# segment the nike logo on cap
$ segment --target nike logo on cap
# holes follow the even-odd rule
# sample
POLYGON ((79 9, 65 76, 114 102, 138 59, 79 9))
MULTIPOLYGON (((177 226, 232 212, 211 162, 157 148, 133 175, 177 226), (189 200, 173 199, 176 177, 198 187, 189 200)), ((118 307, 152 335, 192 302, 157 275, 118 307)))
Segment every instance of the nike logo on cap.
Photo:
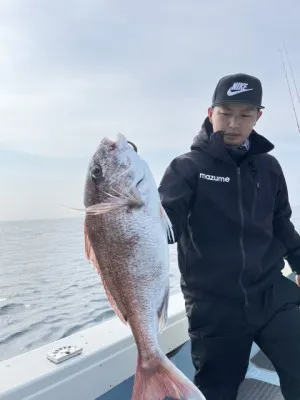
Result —
POLYGON ((238 82, 236 82, 228 89, 227 94, 229 96, 231 96, 253 90, 253 88, 246 88, 248 87, 248 83, 238 82))

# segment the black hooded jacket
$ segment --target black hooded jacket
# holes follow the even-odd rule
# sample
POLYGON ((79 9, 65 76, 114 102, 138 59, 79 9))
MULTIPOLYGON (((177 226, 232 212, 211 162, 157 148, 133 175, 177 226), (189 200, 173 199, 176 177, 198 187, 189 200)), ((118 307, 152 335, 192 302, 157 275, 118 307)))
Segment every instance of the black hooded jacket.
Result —
POLYGON ((196 294, 203 291, 216 296, 235 298, 247 302, 250 296, 270 283, 283 270, 285 257, 293 270, 300 273, 300 238, 290 219, 291 211, 285 179, 278 161, 269 153, 274 147, 268 140, 253 130, 250 136, 250 149, 242 155, 241 159, 235 159, 225 147, 222 133, 212 133, 212 127, 207 117, 199 133, 194 139, 190 152, 175 158, 166 170, 159 187, 162 204, 172 223, 178 250, 178 260, 182 278, 182 289, 196 294))

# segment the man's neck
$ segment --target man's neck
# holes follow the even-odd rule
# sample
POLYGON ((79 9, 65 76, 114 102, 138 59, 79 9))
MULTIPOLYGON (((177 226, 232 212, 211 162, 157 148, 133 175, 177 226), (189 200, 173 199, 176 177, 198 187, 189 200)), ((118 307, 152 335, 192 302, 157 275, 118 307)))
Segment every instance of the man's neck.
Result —
POLYGON ((242 161, 243 159, 246 155, 250 147, 250 141, 247 139, 242 145, 234 146, 236 147, 230 146, 225 146, 227 150, 228 153, 235 162, 239 165, 242 161))
POLYGON ((244 141, 244 143, 238 145, 234 145, 233 147, 233 145, 225 144, 225 146, 227 149, 240 150, 244 151, 248 151, 250 147, 250 143, 248 139, 244 141))

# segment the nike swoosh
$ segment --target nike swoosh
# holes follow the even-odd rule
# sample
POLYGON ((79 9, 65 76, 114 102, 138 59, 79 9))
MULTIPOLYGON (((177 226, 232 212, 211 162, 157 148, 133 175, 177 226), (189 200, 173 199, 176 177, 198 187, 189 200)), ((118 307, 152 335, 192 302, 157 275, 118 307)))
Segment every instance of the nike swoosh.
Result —
POLYGON ((230 96, 231 96, 245 92, 253 90, 254 89, 245 89, 237 91, 232 91, 230 88, 227 92, 227 95, 230 96))

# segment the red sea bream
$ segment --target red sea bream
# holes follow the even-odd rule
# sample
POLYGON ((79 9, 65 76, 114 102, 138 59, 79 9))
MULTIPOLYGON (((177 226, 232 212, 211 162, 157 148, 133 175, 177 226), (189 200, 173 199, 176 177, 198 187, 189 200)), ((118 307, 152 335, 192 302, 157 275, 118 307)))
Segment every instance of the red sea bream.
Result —
POLYGON ((205 398, 192 382, 186 378, 164 354, 158 345, 158 335, 166 325, 168 312, 169 288, 169 260, 168 235, 173 235, 171 224, 161 205, 156 183, 148 166, 140 157, 123 135, 118 135, 116 141, 104 138, 91 160, 86 180, 84 197, 85 213, 84 231, 86 255, 98 271, 105 289, 111 307, 122 321, 130 326, 138 349, 138 359, 132 396, 132 400, 162 400, 167 396, 174 399, 185 399, 204 400, 205 398))

